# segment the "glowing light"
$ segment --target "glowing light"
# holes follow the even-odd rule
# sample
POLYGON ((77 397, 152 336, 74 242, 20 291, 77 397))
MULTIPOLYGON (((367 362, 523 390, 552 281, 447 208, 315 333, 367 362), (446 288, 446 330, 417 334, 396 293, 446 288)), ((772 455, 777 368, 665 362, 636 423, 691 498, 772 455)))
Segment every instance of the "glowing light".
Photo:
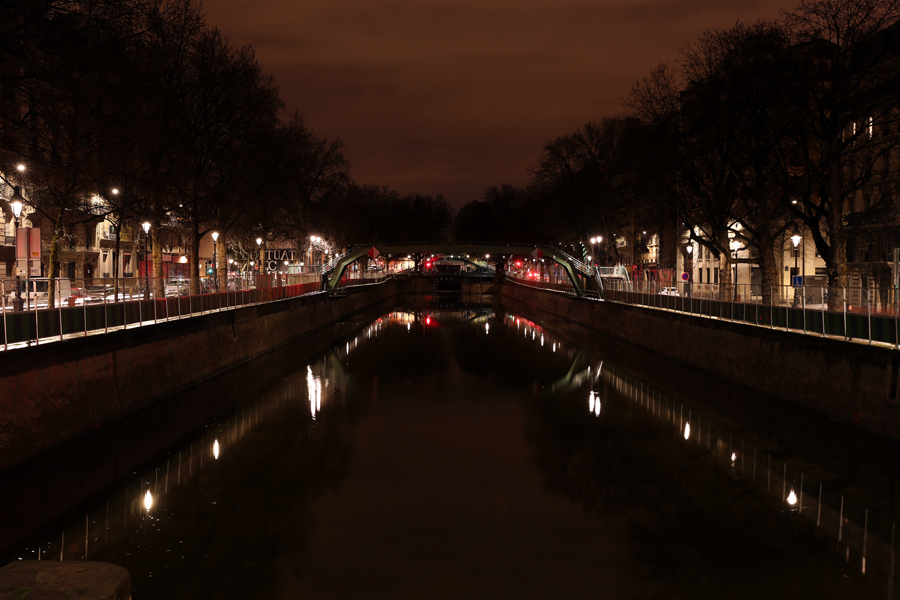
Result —
POLYGON ((21 172, 25 171, 25 165, 20 163, 16 167, 19 172, 21 172))
POLYGON ((485 323, 485 329, 486 333, 489 333, 489 324, 487 323, 485 323))
POLYGON ((148 490, 145 495, 143 500, 145 508, 149 511, 151 508, 153 504, 153 498, 149 490, 148 490))
POLYGON ((686 422, 684 432, 684 440, 688 440, 690 436, 690 424, 686 422))
POLYGON ((736 460, 737 455, 736 454, 734 451, 731 456, 731 460, 733 464, 736 460))
POLYGON ((589 411, 592 412, 594 411, 595 399, 595 394, 593 390, 590 392, 589 399, 589 411))
POLYGON ((318 411, 321 410, 322 392, 322 380, 318 377, 314 376, 310 366, 307 366, 307 376, 308 396, 310 404, 311 415, 312 415, 314 419, 318 411))
POLYGON ((791 489, 787 499, 788 504, 792 506, 796 504, 797 502, 797 497, 793 489, 791 489))
POLYGON ((220 449, 219 442, 215 439, 213 446, 213 453, 214 459, 218 459, 220 453, 220 449))
POLYGON ((409 332, 411 328, 411 324, 409 323, 407 323, 407 328, 409 332))
POLYGON ((544 342, 544 336, 542 333, 541 340, 541 345, 543 348, 544 342))
POLYGON ((113 188, 111 191, 111 192, 113 195, 117 195, 119 194, 119 190, 117 188, 113 188))

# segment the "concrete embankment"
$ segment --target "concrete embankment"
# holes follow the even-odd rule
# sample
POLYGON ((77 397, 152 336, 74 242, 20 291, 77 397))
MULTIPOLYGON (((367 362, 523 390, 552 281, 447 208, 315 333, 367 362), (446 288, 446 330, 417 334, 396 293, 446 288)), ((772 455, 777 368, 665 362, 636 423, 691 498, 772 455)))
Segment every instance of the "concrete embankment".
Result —
POLYGON ((330 298, 324 294, 307 296, 93 336, 5 352, 0 365, 0 471, 145 407, 157 401, 189 388, 291 342, 339 322, 349 316, 394 297, 398 291, 395 282, 350 289, 346 297, 330 298))
POLYGON ((789 403, 807 408, 841 422, 856 425, 885 436, 900 440, 900 411, 898 407, 898 368, 900 364, 900 351, 883 347, 687 315, 636 306, 569 297, 561 294, 505 282, 501 293, 505 301, 548 313, 613 338, 618 339, 676 362, 789 403))

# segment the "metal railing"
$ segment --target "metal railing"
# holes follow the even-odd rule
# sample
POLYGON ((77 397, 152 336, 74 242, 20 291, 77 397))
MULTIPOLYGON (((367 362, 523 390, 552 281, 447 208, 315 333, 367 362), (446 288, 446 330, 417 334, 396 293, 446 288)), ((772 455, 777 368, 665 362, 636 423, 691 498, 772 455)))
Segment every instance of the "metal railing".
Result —
MULTIPOLYGON (((688 283, 668 284, 655 281, 635 281, 631 290, 624 281, 617 286, 614 280, 605 279, 602 292, 587 295, 609 301, 683 313, 701 317, 739 322, 800 333, 900 347, 900 290, 888 288, 845 288, 814 286, 769 286, 765 288, 759 284, 708 284, 688 283)), ((559 290, 562 286, 544 281, 524 278, 517 282, 535 287, 545 287, 559 290)))
POLYGON ((215 277, 173 278, 124 278, 60 279, 52 280, 54 290, 52 306, 48 289, 52 282, 46 279, 0 280, 0 309, 2 316, 3 349, 79 337, 201 315, 250 305, 277 301, 322 291, 320 276, 303 274, 251 275, 232 275, 222 280, 215 277))

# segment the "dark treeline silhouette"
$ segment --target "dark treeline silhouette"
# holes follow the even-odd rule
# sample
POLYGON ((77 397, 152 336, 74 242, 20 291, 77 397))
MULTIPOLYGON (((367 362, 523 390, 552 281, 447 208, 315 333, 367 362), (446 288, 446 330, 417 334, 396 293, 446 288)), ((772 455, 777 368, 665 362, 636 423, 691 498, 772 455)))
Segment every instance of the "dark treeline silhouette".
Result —
POLYGON ((697 243, 720 260, 720 282, 729 286, 734 262, 749 262, 760 267, 763 291, 779 283, 775 259, 792 233, 808 237, 826 264, 829 286, 847 287, 854 238, 874 247, 893 247, 900 243, 897 202, 900 78, 900 4, 894 0, 804 0, 778 20, 707 31, 683 47, 678 62, 661 65, 635 84, 624 102, 627 117, 599 119, 545 143, 524 191, 505 186, 489 189, 484 200, 462 207, 452 232, 457 239, 529 240, 580 243, 599 235, 606 241, 598 250, 599 262, 625 262, 618 249, 633 248, 637 256, 651 233, 660 236, 660 263, 675 264, 676 254, 697 243))
MULTIPOLYGON (((276 82, 264 72, 250 46, 236 47, 208 23, 197 0, 10 0, 0 4, 0 168, 7 198, 20 186, 35 221, 52 230, 49 271, 55 272, 61 241, 72 236, 79 226, 93 226, 107 218, 118 232, 150 221, 155 277, 162 275, 162 234, 176 232, 190 250, 191 276, 198 275, 199 240, 214 230, 222 236, 217 263, 220 277, 224 276, 226 249, 264 252, 266 244, 302 243, 311 233, 327 231, 344 245, 359 241, 401 241, 414 234, 422 239, 440 237, 448 228, 453 216, 442 197, 402 196, 390 190, 353 184, 341 140, 325 140, 313 134, 299 113, 286 116, 276 82)), ((9 220, 12 216, 8 202, 1 206, 9 220)))

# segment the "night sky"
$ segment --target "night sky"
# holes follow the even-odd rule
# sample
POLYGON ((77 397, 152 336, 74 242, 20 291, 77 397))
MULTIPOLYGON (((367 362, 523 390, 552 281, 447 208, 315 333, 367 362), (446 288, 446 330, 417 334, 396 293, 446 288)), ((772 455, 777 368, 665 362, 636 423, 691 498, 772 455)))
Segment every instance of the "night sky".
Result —
POLYGON ((528 166, 535 164, 545 140, 565 134, 593 119, 620 114, 631 84, 660 63, 677 59, 678 49, 704 29, 777 16, 782 9, 793 9, 795 0, 228 0, 204 0, 209 23, 220 28, 235 45, 251 44, 264 67, 278 82, 288 111, 300 110, 317 136, 343 139, 355 182, 390 186, 401 193, 443 194, 454 207, 482 198, 486 187, 506 183, 525 186, 528 166))

